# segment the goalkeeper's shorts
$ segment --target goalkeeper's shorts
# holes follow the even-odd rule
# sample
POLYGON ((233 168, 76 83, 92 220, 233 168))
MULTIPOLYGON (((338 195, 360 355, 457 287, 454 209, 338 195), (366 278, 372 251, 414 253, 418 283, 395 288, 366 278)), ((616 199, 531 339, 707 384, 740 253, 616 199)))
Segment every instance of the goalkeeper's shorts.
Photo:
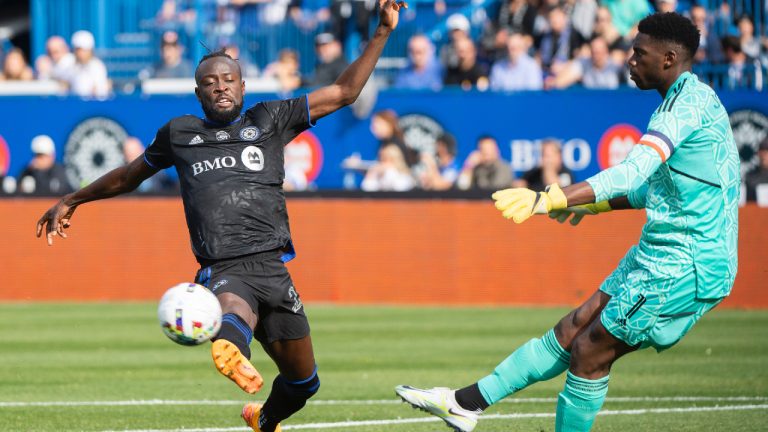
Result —
POLYGON ((637 249, 635 245, 627 254, 616 269, 601 285, 600 290, 611 296, 600 316, 601 322, 610 333, 630 346, 642 348, 653 347, 659 352, 676 344, 694 325, 704 314, 719 304, 722 299, 696 299, 696 278, 693 264, 682 267, 683 272, 673 275, 661 275, 642 266, 637 260, 637 249))

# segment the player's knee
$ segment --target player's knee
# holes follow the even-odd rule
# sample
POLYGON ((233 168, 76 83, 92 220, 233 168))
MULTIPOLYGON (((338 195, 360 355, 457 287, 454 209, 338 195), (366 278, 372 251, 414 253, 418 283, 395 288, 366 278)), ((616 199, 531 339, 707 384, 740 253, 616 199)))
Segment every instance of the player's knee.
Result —
POLYGON ((298 399, 308 400, 317 393, 320 387, 320 380, 316 368, 310 377, 302 380, 292 381, 283 378, 284 380, 284 385, 286 390, 293 398, 298 399))
POLYGON ((223 314, 235 314, 244 320, 251 328, 255 327, 257 321, 257 317, 252 308, 246 300, 236 294, 228 292, 217 295, 217 297, 221 306, 223 314))
POLYGON ((605 344, 605 336, 606 330, 601 326, 593 326, 580 334, 574 339, 571 351, 570 366, 570 371, 581 377, 604 376, 610 369, 614 359, 612 352, 611 347, 605 344))

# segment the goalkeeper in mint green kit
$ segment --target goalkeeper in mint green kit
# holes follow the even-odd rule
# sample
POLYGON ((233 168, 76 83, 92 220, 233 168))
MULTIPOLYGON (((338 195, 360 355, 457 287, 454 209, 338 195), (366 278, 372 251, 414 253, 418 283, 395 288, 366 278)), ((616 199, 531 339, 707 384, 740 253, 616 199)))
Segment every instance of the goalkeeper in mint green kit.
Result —
POLYGON ((678 342, 704 314, 721 302, 731 291, 737 268, 738 205, 740 189, 739 159, 727 114, 714 91, 690 72, 692 59, 699 45, 699 32, 690 21, 677 13, 658 13, 641 20, 629 63, 631 79, 643 90, 656 89, 664 99, 652 115, 646 132, 624 162, 604 171, 583 182, 561 189, 555 183, 542 193, 520 188, 498 191, 492 196, 505 217, 521 223, 534 214, 549 214, 552 218, 575 225, 585 216, 612 210, 646 208, 647 219, 639 243, 630 249, 617 268, 586 302, 565 316, 553 329, 521 346, 497 366, 491 374, 469 386, 455 391, 445 388, 423 389, 400 385, 395 390, 403 400, 441 418, 456 431, 472 431, 483 409, 537 382, 567 373, 565 387, 558 397, 555 431, 589 431, 606 397, 611 365, 625 354, 648 347, 663 351, 678 342))

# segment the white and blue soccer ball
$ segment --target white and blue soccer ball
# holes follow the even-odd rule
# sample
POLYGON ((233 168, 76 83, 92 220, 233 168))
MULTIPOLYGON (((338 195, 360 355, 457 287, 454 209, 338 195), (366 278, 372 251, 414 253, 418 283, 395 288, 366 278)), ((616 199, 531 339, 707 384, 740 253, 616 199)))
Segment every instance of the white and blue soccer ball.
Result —
POLYGON ((158 316, 163 333, 169 338, 180 345, 199 345, 209 340, 217 334, 220 329, 222 320, 222 312, 220 304, 215 295, 204 286, 193 283, 182 283, 168 289, 162 297, 158 307, 158 316))

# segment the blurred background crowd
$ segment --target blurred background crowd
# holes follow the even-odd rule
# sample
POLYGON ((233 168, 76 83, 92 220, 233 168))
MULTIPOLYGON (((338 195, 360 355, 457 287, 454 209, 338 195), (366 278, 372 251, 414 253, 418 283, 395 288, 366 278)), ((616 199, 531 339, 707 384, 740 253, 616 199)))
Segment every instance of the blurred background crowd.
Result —
MULTIPOLYGON (((633 84, 627 78, 626 64, 638 21, 653 11, 677 11, 690 17, 701 31, 701 47, 696 56, 696 71, 716 87, 761 89, 768 64, 768 45, 765 2, 758 0, 453 0, 426 1, 414 0, 403 14, 403 24, 387 48, 377 71, 377 84, 383 87, 439 90, 445 87, 498 91, 515 90, 564 89, 575 86, 604 89, 633 84)), ((14 46, 13 39, 0 33, 2 81, 54 81, 67 91, 86 97, 106 97, 111 93, 140 91, 142 82, 154 78, 192 78, 196 61, 205 50, 226 47, 229 53, 240 60, 251 83, 288 91, 328 84, 361 51, 375 22, 375 0, 157 0, 144 2, 145 17, 112 17, 122 25, 105 25, 96 36, 92 31, 74 28, 68 33, 43 28, 44 47, 14 46)), ((41 14, 50 14, 49 21, 56 19, 57 2, 38 1, 41 14)), ((67 25, 58 25, 61 29, 77 25, 67 16, 67 25)))
MULTIPOLYGON (((247 89, 289 95, 296 91, 330 84, 362 50, 376 21, 374 0, 121 0, 106 24, 78 11, 92 9, 88 0, 56 1, 32 0, 28 2, 0 1, 0 6, 12 18, 16 3, 26 4, 29 22, 47 24, 22 31, 0 31, 0 94, 69 94, 91 99, 105 99, 124 94, 190 93, 197 60, 207 51, 222 48, 241 63, 247 89)), ((700 49, 696 54, 694 72, 716 89, 763 92, 768 63, 768 2, 755 0, 411 0, 378 65, 370 86, 376 89, 463 92, 556 91, 575 88, 608 90, 632 86, 626 66, 640 19, 655 11, 677 11, 689 17, 701 31, 700 49)), ((563 163, 559 139, 541 139, 537 166, 516 176, 501 155, 496 137, 478 135, 468 156, 458 160, 456 139, 448 130, 438 135, 428 152, 414 150, 398 122, 398 113, 387 109, 360 115, 370 119, 370 133, 379 143, 377 160, 364 160, 356 153, 343 160, 344 169, 359 176, 359 188, 366 191, 447 190, 495 189, 521 185, 537 189, 555 181, 565 186, 575 180, 563 163)), ((21 175, 2 177, 2 193, 8 194, 58 194, 72 189, 55 157, 55 146, 49 136, 39 135, 30 144, 34 157, 21 175)), ((768 182, 768 137, 758 147, 760 163, 744 175, 747 197, 754 201, 758 185, 768 182)), ((133 136, 122 142, 125 162, 141 155, 145 145, 133 136)), ((172 174, 142 186, 146 192, 171 191, 176 188, 172 174)), ((305 190, 310 184, 287 166, 286 190, 305 190)))

